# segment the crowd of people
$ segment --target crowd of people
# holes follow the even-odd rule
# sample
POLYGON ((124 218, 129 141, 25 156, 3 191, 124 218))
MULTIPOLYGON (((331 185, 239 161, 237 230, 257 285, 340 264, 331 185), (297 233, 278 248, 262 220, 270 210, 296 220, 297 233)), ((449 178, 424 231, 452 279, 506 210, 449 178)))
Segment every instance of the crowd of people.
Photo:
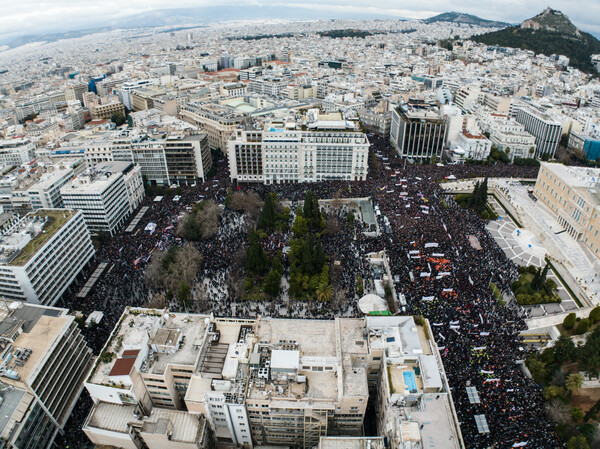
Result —
MULTIPOLYGON (((120 232, 96 250, 95 262, 107 261, 109 266, 87 297, 81 301, 73 293, 62 305, 87 315, 97 309, 105 314, 98 326, 83 330, 91 347, 98 354, 126 306, 145 306, 153 293, 144 281, 144 267, 154 251, 186 243, 175 231, 184 213, 197 202, 207 198, 223 205, 229 189, 254 190, 263 198, 272 191, 290 205, 300 204, 309 188, 320 200, 342 195, 347 198, 369 197, 382 213, 378 216, 380 233, 376 236, 365 236, 365 225, 358 220, 354 229, 346 224, 348 208, 327 208, 326 218, 338 220, 337 232, 323 239, 324 252, 330 256, 330 265, 340 261, 339 273, 332 273, 332 283, 347 296, 330 304, 291 301, 284 287, 278 299, 260 304, 243 302, 231 289, 230 272, 246 242, 247 222, 241 212, 224 211, 218 234, 211 239, 194 243, 205 259, 195 286, 193 311, 214 313, 218 316, 251 317, 260 314, 264 316, 332 319, 337 316, 360 316, 356 301, 356 278, 368 278, 370 269, 365 254, 386 250, 396 292, 407 300, 403 312, 428 318, 441 353, 465 442, 468 448, 508 448, 526 441, 527 447, 560 448, 550 420, 542 413, 543 399, 540 388, 521 371, 517 362, 525 358, 527 352, 521 347, 518 335, 525 325, 517 309, 500 306, 490 290, 490 281, 505 291, 518 274, 517 268, 505 255, 485 228, 485 221, 469 210, 462 209, 440 189, 439 181, 450 175, 459 179, 473 177, 536 177, 537 168, 503 165, 467 165, 445 166, 409 164, 394 158, 387 142, 373 136, 371 151, 373 155, 368 182, 328 181, 312 184, 250 185, 232 186, 222 159, 214 178, 196 187, 181 186, 179 202, 168 196, 158 203, 148 196, 143 203, 150 208, 133 233, 120 232), (490 431, 482 435, 477 428, 474 415, 485 415, 490 431), (481 403, 472 404, 467 395, 466 386, 476 387, 481 403), (144 232, 147 223, 156 223, 155 233, 144 232)), ((85 447, 84 437, 68 442, 80 427, 89 398, 84 397, 63 438, 73 447, 85 447)), ((266 239, 265 249, 272 252, 279 251, 289 236, 289 231, 278 238, 266 239)))

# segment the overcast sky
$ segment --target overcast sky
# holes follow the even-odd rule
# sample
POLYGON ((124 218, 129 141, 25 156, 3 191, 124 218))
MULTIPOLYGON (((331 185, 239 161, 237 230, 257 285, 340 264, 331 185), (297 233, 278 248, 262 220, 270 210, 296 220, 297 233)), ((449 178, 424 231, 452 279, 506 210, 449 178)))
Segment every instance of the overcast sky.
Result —
POLYGON ((376 2, 361 0, 279 0, 252 0, 244 2, 225 0, 92 0, 85 1, 77 0, 0 0, 0 37, 10 35, 35 34, 51 30, 67 31, 76 28, 90 27, 95 23, 102 25, 106 20, 115 19, 137 13, 157 9, 224 5, 228 4, 276 6, 291 6, 322 11, 323 18, 331 18, 340 13, 354 14, 359 18, 361 14, 379 14, 399 17, 416 18, 425 18, 442 12, 457 11, 473 14, 486 19, 499 20, 516 23, 535 15, 548 6, 563 11, 581 30, 600 34, 600 0, 556 0, 549 6, 547 0, 433 0, 418 3, 413 0, 380 0, 376 2))

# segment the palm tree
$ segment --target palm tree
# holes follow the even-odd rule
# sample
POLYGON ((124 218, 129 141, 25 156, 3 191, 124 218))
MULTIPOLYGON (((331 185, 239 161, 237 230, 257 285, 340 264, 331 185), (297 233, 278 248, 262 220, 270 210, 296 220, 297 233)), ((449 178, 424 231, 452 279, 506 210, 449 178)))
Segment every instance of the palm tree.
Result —
POLYGON ((333 292, 333 288, 330 284, 320 283, 318 287, 317 288, 316 292, 318 300, 322 302, 327 302, 332 299, 333 292))
POLYGON ((565 385, 568 390, 572 392, 575 392, 581 389, 583 385, 584 379, 582 375, 578 373, 573 373, 575 374, 570 374, 567 378, 565 382, 565 385))

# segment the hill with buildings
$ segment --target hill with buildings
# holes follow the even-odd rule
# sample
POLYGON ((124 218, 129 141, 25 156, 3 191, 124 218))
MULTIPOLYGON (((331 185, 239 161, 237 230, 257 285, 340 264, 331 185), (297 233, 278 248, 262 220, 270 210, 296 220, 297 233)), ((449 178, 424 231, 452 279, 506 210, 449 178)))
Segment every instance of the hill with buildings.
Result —
POLYGON ((491 28, 502 28, 509 27, 510 23, 487 20, 470 14, 455 12, 447 12, 429 18, 424 20, 424 22, 429 24, 439 22, 447 22, 459 24, 466 24, 491 28))
POLYGON ((590 34, 581 31, 571 23, 568 17, 559 11, 546 8, 542 13, 524 21, 518 27, 511 27, 473 37, 472 40, 485 44, 524 49, 533 51, 537 54, 553 55, 564 55, 570 59, 570 65, 586 73, 598 74, 591 62, 591 56, 600 53, 600 41, 590 34))

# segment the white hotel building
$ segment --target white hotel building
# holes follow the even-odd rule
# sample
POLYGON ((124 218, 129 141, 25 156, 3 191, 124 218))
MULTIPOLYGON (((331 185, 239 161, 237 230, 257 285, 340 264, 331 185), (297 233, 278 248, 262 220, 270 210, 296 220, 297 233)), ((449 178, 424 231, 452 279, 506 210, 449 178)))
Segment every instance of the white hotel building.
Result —
POLYGON ((142 177, 140 167, 130 162, 105 162, 90 169, 62 188, 61 193, 65 207, 69 207, 82 210, 88 228, 93 235, 101 231, 107 232, 113 235, 142 200, 144 194, 142 177))
POLYGON ((299 126, 293 119, 285 121, 274 121, 266 125, 264 129, 237 129, 228 141, 228 157, 231 181, 258 182, 266 184, 289 182, 293 183, 306 182, 318 182, 328 180, 342 180, 365 181, 368 173, 368 157, 369 141, 364 133, 356 131, 353 126, 342 120, 319 120, 306 126, 299 126))
POLYGON ((0 296, 13 300, 29 301, 37 304, 52 305, 57 301, 95 253, 89 233, 86 227, 82 212, 69 209, 40 209, 29 214, 5 232, 0 239, 0 296))
POLYGON ((535 137, 535 158, 541 158, 544 154, 548 154, 550 158, 554 158, 555 153, 559 143, 562 133, 562 125, 547 115, 528 107, 517 110, 516 121, 524 126, 525 130, 535 137))

